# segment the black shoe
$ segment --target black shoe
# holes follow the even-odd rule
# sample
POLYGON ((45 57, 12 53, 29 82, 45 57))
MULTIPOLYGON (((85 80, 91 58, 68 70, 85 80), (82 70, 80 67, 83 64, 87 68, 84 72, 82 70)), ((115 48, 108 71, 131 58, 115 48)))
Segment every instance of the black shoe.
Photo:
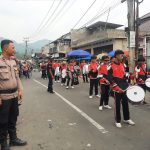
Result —
POLYGON ((7 142, 3 143, 1 145, 1 150, 11 150, 8 144, 7 143, 7 142))
POLYGON ((54 94, 55 92, 54 91, 50 91, 49 93, 54 94))
POLYGON ((144 105, 145 104, 149 104, 145 101, 143 101, 142 104, 144 105))
POLYGON ((27 145, 27 142, 22 140, 18 138, 11 140, 10 141, 10 146, 23 146, 27 145))

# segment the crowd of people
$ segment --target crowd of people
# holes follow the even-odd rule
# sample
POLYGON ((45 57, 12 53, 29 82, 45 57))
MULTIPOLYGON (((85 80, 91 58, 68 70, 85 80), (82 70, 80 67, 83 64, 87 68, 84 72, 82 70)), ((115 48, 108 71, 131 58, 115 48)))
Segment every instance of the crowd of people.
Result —
MULTIPOLYGON (((41 62, 40 67, 42 74, 41 78, 45 79, 48 78, 49 80, 47 92, 54 93, 53 88, 53 78, 55 83, 56 82, 60 83, 61 86, 65 86, 66 89, 72 88, 79 84, 79 78, 83 79, 83 82, 89 83, 89 98, 92 99, 94 95, 99 98, 100 98, 99 109, 101 112, 103 108, 110 109, 112 108, 109 105, 109 99, 110 95, 114 97, 115 101, 115 123, 116 127, 121 128, 121 113, 120 115, 121 103, 122 103, 124 122, 132 125, 136 124, 130 119, 130 116, 128 102, 129 100, 126 94, 128 87, 132 84, 136 84, 142 88, 146 93, 146 87, 145 83, 148 74, 146 70, 145 59, 143 56, 139 57, 135 68, 135 72, 131 74, 129 72, 129 67, 128 60, 123 51, 117 50, 114 55, 111 59, 108 55, 102 56, 101 60, 97 60, 95 55, 92 57, 90 62, 84 60, 80 63, 74 59, 72 60, 66 61, 54 60, 50 58, 48 62, 41 62), (98 94, 100 90, 100 95, 98 94)), ((146 105, 147 103, 144 98, 141 103, 146 105)))
MULTIPOLYGON (((71 88, 74 89, 79 83, 79 78, 83 79, 83 83, 89 83, 89 91, 89 98, 92 99, 94 95, 100 99, 99 108, 101 112, 103 108, 110 109, 112 108, 109 105, 109 95, 113 96, 115 101, 114 107, 115 115, 115 123, 116 127, 121 128, 121 113, 120 111, 122 102, 122 108, 123 112, 124 122, 132 125, 136 124, 131 120, 128 102, 128 98, 126 92, 131 83, 136 84, 142 88, 146 92, 147 86, 146 88, 145 82, 149 73, 147 71, 144 57, 139 57, 133 74, 129 74, 129 68, 126 57, 124 56, 124 52, 120 50, 116 50, 114 56, 110 58, 106 55, 101 58, 101 61, 97 61, 96 57, 94 55, 91 59, 91 62, 86 62, 84 59, 80 64, 77 60, 62 61, 54 60, 50 58, 47 62, 42 62, 40 65, 40 69, 42 73, 41 78, 49 80, 47 92, 51 93, 55 93, 53 90, 53 80, 63 86, 67 89, 71 88), (98 91, 100 86, 100 96, 98 91)), ((23 74, 26 78, 30 78, 29 74, 34 68, 25 61, 22 63, 13 58, 15 51, 14 43, 10 40, 3 40, 1 43, 2 54, 0 58, 0 142, 1 150, 11 150, 10 146, 23 146, 27 144, 27 142, 18 138, 17 133, 16 125, 19 112, 19 104, 22 100, 23 92, 22 84, 20 78, 23 74), (7 143, 8 141, 7 137, 9 137, 9 144, 7 143)), ((145 98, 142 100, 142 104, 147 104, 145 98)))

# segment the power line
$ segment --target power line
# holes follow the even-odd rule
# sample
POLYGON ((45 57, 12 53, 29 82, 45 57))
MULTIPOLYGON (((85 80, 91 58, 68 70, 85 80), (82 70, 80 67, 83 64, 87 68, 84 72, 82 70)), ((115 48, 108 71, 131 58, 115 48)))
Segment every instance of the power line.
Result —
MULTIPOLYGON (((71 8, 76 1, 77 3, 77 0, 73 0, 71 4, 70 2, 70 5, 65 9, 67 10, 71 9, 71 8)), ((64 11, 57 19, 61 18, 62 20, 62 18, 67 11, 64 11)))
MULTIPOLYGON (((55 16, 53 19, 54 20, 52 20, 46 25, 48 26, 44 28, 50 27, 54 22, 57 18, 58 20, 58 17, 61 13, 66 7, 70 0, 66 0, 66 1, 59 11, 55 16), (50 26, 49 26, 49 25, 50 25, 50 26)), ((67 10, 69 10, 70 9, 74 2, 77 2, 73 0, 73 3, 72 1, 71 6, 69 4, 69 8, 67 10)), ((64 15, 64 13, 68 12, 66 11, 62 14, 64 15)), ((62 16, 62 15, 61 14, 61 16, 62 16)))
POLYGON ((60 0, 58 4, 53 12, 46 22, 45 22, 43 26, 36 34, 40 32, 42 31, 40 30, 43 30, 47 24, 48 24, 50 20, 54 15, 57 10, 61 4, 62 2, 62 0, 60 0))
POLYGON ((99 14, 98 14, 95 16, 90 20, 82 26, 79 28, 82 28, 92 23, 99 18, 105 14, 109 11, 110 11, 116 7, 120 4, 121 4, 120 0, 118 0, 120 1, 115 4, 111 6, 108 6, 110 7, 106 9, 106 8, 102 10, 103 11, 99 14))
MULTIPOLYGON (((40 24, 36 30, 35 33, 38 32, 38 31, 41 27, 43 23, 46 19, 53 6, 54 6, 55 0, 53 0, 52 4, 47 12, 45 16, 42 20, 40 24)), ((34 35, 34 34, 33 33, 33 35, 34 35)))
POLYGON ((83 18, 88 12, 90 10, 97 0, 94 0, 91 5, 90 5, 86 11, 77 22, 74 26, 73 29, 78 25, 83 18))
POLYGON ((53 17, 53 20, 50 22, 49 21, 49 24, 47 25, 48 27, 51 22, 52 25, 53 23, 57 18, 62 11, 64 10, 65 6, 67 6, 67 2, 68 4, 70 0, 66 0, 66 1, 62 7, 56 15, 54 19, 53 17))

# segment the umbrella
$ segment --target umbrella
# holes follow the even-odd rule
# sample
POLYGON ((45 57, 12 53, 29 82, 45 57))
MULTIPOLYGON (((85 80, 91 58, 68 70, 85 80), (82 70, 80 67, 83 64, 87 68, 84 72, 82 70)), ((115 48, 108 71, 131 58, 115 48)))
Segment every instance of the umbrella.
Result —
POLYGON ((68 53, 67 56, 81 57, 90 57, 92 55, 90 53, 84 50, 79 50, 81 49, 77 50, 74 50, 68 53))
POLYGON ((100 53, 102 54, 97 55, 97 59, 102 59, 103 56, 107 56, 109 54, 105 53, 100 53))
POLYGON ((114 50, 110 52, 109 51, 108 56, 113 57, 115 54, 115 50, 114 50))

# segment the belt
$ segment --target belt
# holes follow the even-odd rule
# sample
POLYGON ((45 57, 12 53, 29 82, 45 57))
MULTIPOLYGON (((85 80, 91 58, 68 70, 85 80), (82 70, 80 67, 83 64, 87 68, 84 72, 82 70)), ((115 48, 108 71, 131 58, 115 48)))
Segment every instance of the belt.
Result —
POLYGON ((15 89, 10 89, 0 90, 0 94, 10 94, 14 93, 19 89, 17 88, 13 88, 15 89))

